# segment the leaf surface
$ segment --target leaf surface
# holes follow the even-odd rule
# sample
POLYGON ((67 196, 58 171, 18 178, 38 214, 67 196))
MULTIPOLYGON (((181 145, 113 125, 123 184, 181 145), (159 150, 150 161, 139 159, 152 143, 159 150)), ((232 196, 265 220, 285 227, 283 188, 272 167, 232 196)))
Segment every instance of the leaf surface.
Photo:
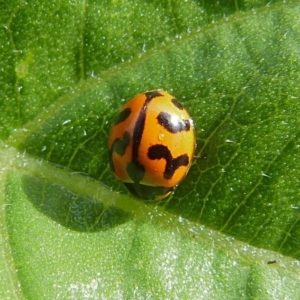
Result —
POLYGON ((170 298, 189 299, 296 299, 300 293, 298 281, 299 265, 299 156, 300 134, 299 83, 300 1, 250 1, 216 2, 174 1, 89 1, 52 1, 45 3, 17 1, 0 3, 1 38, 0 57, 3 64, 0 69, 0 131, 1 233, 0 248, 2 257, 0 299, 166 299, 170 298), (138 93, 161 87, 177 97, 192 115, 196 128, 198 156, 186 178, 167 201, 151 204, 135 200, 113 176, 108 165, 107 141, 110 127, 120 107, 138 93))

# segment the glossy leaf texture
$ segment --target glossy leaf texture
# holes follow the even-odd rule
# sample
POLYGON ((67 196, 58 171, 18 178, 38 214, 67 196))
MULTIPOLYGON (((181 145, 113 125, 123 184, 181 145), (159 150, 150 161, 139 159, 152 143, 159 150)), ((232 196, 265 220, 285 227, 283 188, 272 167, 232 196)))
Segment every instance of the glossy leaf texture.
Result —
POLYGON ((205 1, 50 1, 46 3, 18 1, 0 3, 0 62, 0 125, 1 251, 2 257, 0 299, 165 299, 169 298, 192 299, 297 299, 300 250, 299 194, 300 96, 300 51, 300 1, 205 1), (175 95, 191 114, 196 126, 197 156, 188 175, 168 200, 152 204, 135 200, 113 176, 109 168, 107 144, 109 129, 120 107, 138 93, 161 88, 175 95))

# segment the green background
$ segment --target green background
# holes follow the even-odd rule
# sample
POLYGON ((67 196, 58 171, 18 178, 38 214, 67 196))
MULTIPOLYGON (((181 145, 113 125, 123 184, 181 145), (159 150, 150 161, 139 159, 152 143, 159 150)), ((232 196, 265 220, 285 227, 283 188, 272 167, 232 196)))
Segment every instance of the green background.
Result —
POLYGON ((300 1, 218 1, 182 0, 48 1, 18 1, 0 1, 0 255, 0 299, 299 299, 300 219, 299 175, 300 126, 300 1), (135 200, 113 176, 108 165, 107 141, 109 129, 116 114, 125 101, 142 92, 160 87, 177 97, 192 115, 196 126, 197 148, 196 154, 206 158, 195 160, 188 175, 168 200, 153 204, 135 200))

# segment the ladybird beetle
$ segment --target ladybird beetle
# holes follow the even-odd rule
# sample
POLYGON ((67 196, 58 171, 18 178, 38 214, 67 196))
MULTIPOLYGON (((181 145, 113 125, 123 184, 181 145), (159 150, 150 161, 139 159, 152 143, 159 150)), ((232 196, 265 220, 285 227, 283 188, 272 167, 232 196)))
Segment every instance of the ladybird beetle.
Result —
POLYGON ((123 182, 126 187, 134 196, 147 200, 160 200, 170 195, 179 182, 185 177, 191 165, 195 148, 195 138, 193 122, 188 113, 177 99, 162 90, 153 90, 138 95, 123 106, 116 119, 111 130, 108 143, 111 169, 116 177, 123 182))

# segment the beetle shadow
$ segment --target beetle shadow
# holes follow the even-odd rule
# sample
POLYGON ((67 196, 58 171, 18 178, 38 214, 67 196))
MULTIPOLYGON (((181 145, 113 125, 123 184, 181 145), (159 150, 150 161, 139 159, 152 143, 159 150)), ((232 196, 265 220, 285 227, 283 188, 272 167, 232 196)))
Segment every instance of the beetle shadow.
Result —
POLYGON ((22 178, 22 188, 28 198, 38 211, 46 215, 56 222, 69 229, 82 232, 94 232, 108 229, 124 223, 129 219, 130 215, 121 210, 111 206, 105 206, 98 200, 85 196, 77 194, 66 188, 56 183, 43 179, 28 175, 24 175, 22 178))

